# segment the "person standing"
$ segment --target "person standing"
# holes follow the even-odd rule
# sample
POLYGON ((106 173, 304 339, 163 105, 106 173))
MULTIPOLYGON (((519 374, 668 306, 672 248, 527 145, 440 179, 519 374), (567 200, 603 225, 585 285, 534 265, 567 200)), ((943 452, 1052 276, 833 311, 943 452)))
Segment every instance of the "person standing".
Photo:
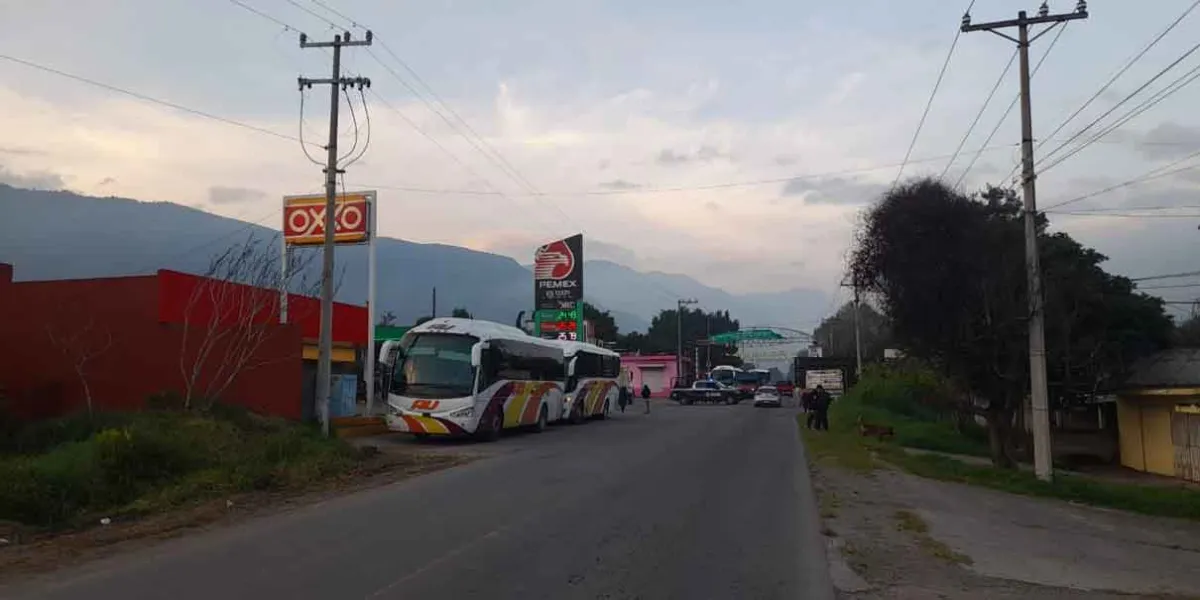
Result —
POLYGON ((823 385, 817 385, 812 402, 813 408, 815 430, 828 431, 829 426, 828 415, 828 411, 833 399, 831 395, 824 389, 823 385))
POLYGON ((630 372, 622 369, 620 378, 618 383, 619 387, 619 394, 618 403, 620 412, 624 413, 627 405, 631 403, 632 396, 631 379, 630 372))
POLYGON ((641 392, 642 397, 645 403, 645 414, 650 414, 650 402, 651 390, 647 383, 643 385, 641 392))

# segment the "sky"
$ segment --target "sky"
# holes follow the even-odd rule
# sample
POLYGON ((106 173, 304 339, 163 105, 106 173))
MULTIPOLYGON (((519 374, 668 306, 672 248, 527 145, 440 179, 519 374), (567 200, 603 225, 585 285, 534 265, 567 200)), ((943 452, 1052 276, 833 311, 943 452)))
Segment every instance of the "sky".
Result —
MULTIPOLYGON (((0 3, 0 53, 266 130, 254 131, 0 59, 0 182, 177 203, 277 227, 282 195, 320 192, 323 175, 294 138, 302 131, 315 159, 327 134, 329 90, 321 85, 304 94, 303 127, 296 76, 329 77, 329 51, 299 48, 298 30, 325 41, 342 29, 376 34, 373 46, 344 50, 344 73, 371 78, 369 92, 342 97, 341 145, 371 135, 364 156, 345 170, 346 188, 379 190, 379 234, 416 241, 449 243, 504 254, 528 264, 535 245, 583 231, 588 258, 606 258, 638 269, 683 273, 735 293, 804 287, 835 292, 860 214, 894 182, 966 6, 966 0, 828 1, 439 0, 399 3, 321 0, 353 23, 310 0, 239 0, 261 15, 228 0, 43 0, 0 3)), ((1041 157, 1101 115, 1200 40, 1200 9, 1191 14, 1061 131, 1045 139, 1194 0, 1091 1, 1091 18, 1068 25, 1032 81, 1034 128, 1041 157)), ((1109 270, 1133 277, 1198 270, 1200 209, 1139 210, 1143 207, 1200 206, 1200 168, 1100 193, 1051 213, 1052 225, 1110 256, 1109 270)), ((986 32, 962 34, 902 176, 945 174, 956 182, 1016 95, 1017 67, 1000 76, 1016 45, 986 32), (996 82, 995 98, 979 112, 996 82)), ((1200 151, 1200 84, 1185 88, 1037 177, 1041 208, 1111 187, 1200 151)), ((1007 181, 1019 158, 1019 114, 1014 109, 960 183, 967 192, 1007 181)), ((1013 18, 1020 2, 977 0, 970 14, 975 22, 1013 18)), ((1100 123, 1107 123, 1198 64, 1199 51, 1100 123)), ((1200 297, 1196 287, 1155 290, 1173 301, 1200 297)), ((1055 39, 1056 29, 1032 44, 1035 64, 1055 39)), ((1056 0, 1053 12, 1073 11, 1074 1, 1056 0)))

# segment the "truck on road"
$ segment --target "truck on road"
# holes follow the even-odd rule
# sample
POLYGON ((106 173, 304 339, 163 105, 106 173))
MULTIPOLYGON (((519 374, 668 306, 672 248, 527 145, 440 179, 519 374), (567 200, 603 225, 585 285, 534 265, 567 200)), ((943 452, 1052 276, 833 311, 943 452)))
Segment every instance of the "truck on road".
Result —
POLYGON ((682 404, 687 405, 698 403, 713 403, 736 404, 741 400, 741 394, 737 389, 726 386, 714 380, 701 380, 694 382, 690 387, 681 387, 672 389, 670 398, 682 404))

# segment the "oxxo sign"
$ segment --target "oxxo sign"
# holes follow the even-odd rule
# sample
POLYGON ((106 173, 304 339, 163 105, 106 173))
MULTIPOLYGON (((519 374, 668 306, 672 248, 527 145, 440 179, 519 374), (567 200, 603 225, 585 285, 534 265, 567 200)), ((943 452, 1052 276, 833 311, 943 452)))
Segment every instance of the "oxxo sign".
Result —
MULTIPOLYGON (((322 194, 311 196, 292 196, 284 198, 283 232, 286 243, 295 246, 323 244, 325 235, 326 199, 322 194)), ((356 244, 368 241, 370 237, 370 212, 373 202, 374 192, 359 192, 339 195, 335 202, 334 223, 335 223, 334 240, 336 244, 356 244)))

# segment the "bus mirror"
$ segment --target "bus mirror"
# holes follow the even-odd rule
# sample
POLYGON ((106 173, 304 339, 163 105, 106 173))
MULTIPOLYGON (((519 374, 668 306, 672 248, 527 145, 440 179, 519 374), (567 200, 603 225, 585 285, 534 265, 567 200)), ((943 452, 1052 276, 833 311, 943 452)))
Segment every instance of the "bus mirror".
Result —
POLYGON ((481 366, 482 361, 483 343, 481 342, 473 345, 471 349, 471 362, 472 366, 477 367, 481 366))

